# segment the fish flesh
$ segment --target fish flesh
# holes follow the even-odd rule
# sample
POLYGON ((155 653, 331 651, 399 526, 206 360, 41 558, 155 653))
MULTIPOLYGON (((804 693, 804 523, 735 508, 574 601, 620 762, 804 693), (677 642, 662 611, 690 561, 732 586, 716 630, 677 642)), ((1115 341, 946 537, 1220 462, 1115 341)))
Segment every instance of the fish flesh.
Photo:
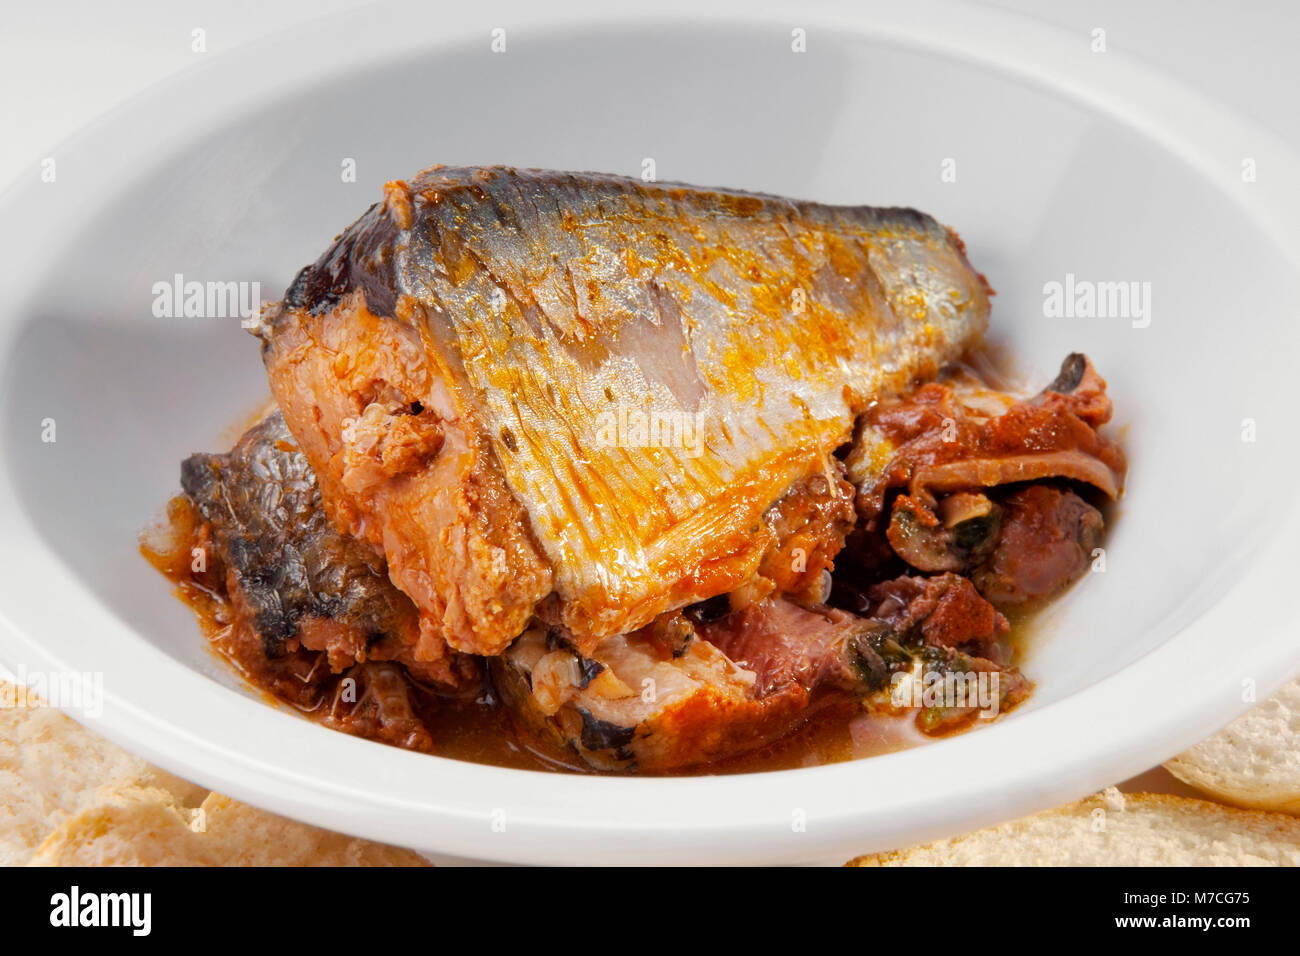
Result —
MULTIPOLYGON (((873 588, 874 614, 855 614, 825 605, 807 607, 773 596, 704 622, 682 614, 667 615, 642 632, 606 639, 587 655, 580 652, 562 629, 537 622, 490 664, 495 683, 505 702, 529 726, 597 770, 629 772, 678 771, 735 757, 785 737, 834 708, 844 715, 890 709, 893 679, 923 667, 940 674, 982 670, 999 673, 1003 706, 1009 708, 1028 695, 1029 682, 1005 664, 998 641, 1010 625, 962 576, 947 574, 932 578, 901 577, 873 588)), ((925 708, 914 718, 922 731, 949 730, 976 717, 973 707, 952 710, 925 708)))
POLYGON ((262 314, 257 329, 274 397, 321 486, 323 505, 340 527, 384 556, 391 580, 418 608, 422 641, 480 655, 499 655, 537 619, 562 628, 581 655, 612 637, 635 633, 661 616, 741 587, 751 580, 780 537, 767 517, 791 489, 818 476, 829 487, 843 480, 834 452, 852 438, 855 419, 870 403, 933 375, 982 336, 991 292, 952 231, 914 210, 829 205, 595 174, 512 169, 432 167, 407 182, 397 182, 262 314))
MULTIPOLYGON (((601 771, 671 772, 733 758, 787 736, 830 708, 852 712, 888 697, 888 680, 926 654, 932 663, 953 668, 961 650, 969 666, 995 667, 1006 622, 963 577, 947 574, 932 578, 900 578, 873 589, 876 614, 856 614, 820 603, 797 604, 783 594, 807 595, 804 586, 790 586, 779 594, 721 596, 661 617, 635 633, 607 638, 585 655, 563 627, 535 619, 504 653, 490 660, 494 691, 521 722, 539 737, 601 771)), ((381 557, 364 544, 336 531, 322 504, 316 477, 276 411, 254 424, 228 454, 193 454, 182 465, 182 488, 202 518, 207 559, 223 570, 229 620, 216 645, 259 685, 340 730, 418 750, 438 752, 427 694, 417 698, 413 681, 452 689, 477 687, 481 675, 471 659, 438 644, 433 655, 420 652, 416 607, 389 579, 381 557), (356 688, 346 701, 344 677, 356 688)), ((842 539, 845 486, 822 485, 819 475, 783 498, 773 522, 782 542, 765 559, 780 570, 792 546, 808 542, 828 521, 842 539)), ((812 555, 814 579, 831 563, 812 555)), ((1027 686, 1017 674, 1005 674, 1011 689, 1027 686)))

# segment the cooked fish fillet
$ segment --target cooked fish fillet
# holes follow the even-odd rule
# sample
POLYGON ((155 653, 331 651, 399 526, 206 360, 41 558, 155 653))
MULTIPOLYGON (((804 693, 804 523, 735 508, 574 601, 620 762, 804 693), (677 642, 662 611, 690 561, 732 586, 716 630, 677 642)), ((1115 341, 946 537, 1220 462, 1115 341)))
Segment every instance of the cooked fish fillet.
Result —
POLYGON ((589 656, 578 653, 562 629, 534 624, 492 664, 496 688, 522 721, 599 770, 673 771, 745 753, 781 737, 805 723, 823 706, 857 706, 856 700, 842 694, 813 696, 813 692, 830 688, 865 692, 861 662, 875 654, 868 642, 875 623, 831 608, 807 610, 784 601, 764 601, 720 624, 719 632, 750 630, 749 660, 707 637, 711 630, 680 615, 666 615, 645 631, 603 640, 589 656))
MULTIPOLYGON (((834 556, 817 548, 844 538, 853 487, 815 477, 789 490, 764 518, 778 537, 752 586, 659 617, 640 631, 608 638, 584 655, 564 628, 535 619, 503 654, 491 660, 496 689, 524 725, 593 767, 604 770, 668 772, 743 754, 788 734, 830 708, 856 713, 892 674, 923 657, 932 666, 995 667, 970 655, 992 654, 1005 622, 965 579, 951 573, 928 578, 900 577, 869 590, 870 615, 830 607, 810 597, 811 584, 823 577, 834 556), (758 593, 761 584, 802 601, 758 593)), ((380 555, 335 529, 322 507, 317 479, 276 411, 251 427, 228 454, 194 454, 182 465, 182 485, 202 522, 184 537, 184 563, 192 540, 209 552, 208 584, 228 599, 213 643, 257 686, 340 730, 417 750, 437 752, 435 703, 415 685, 431 683, 472 693, 479 688, 474 660, 439 644, 421 646, 414 604, 389 581, 380 555)), ((917 719, 959 721, 968 714, 929 713, 917 719)), ((1008 687, 1020 679, 1008 672, 1008 687)))
MULTIPOLYGON (((998 671, 999 706, 1009 709, 1027 696, 1029 685, 1019 673, 992 659, 1003 656, 997 642, 1009 623, 961 576, 946 574, 928 578, 904 576, 871 588, 871 614, 856 614, 824 605, 803 607, 783 598, 769 598, 732 610, 727 598, 660 618, 640 632, 607 638, 589 653, 580 653, 562 628, 535 623, 491 664, 495 685, 509 707, 528 726, 599 770, 673 772, 744 754, 791 733, 818 714, 901 713, 890 700, 892 679, 924 669, 937 674, 998 671)), ((971 706, 926 706, 915 713, 916 726, 926 733, 941 733, 970 724, 979 709, 971 706)))
POLYGON ((841 207, 608 176, 496 168, 435 168, 396 183, 265 311, 258 331, 272 388, 288 424, 321 481, 325 503, 342 527, 384 553, 393 582, 415 601, 425 633, 471 653, 498 654, 539 614, 566 627, 580 650, 644 626, 662 613, 734 589, 752 576, 775 535, 762 516, 794 484, 819 473, 838 481, 831 457, 868 401, 934 372, 982 335, 990 293, 953 232, 915 210, 841 207))
POLYGON ((807 696, 799 687, 763 700, 754 695, 754 674, 738 665, 707 641, 691 640, 673 654, 643 636, 616 636, 601 643, 592 657, 584 657, 565 644, 552 641, 545 626, 532 626, 492 665, 496 688, 512 711, 549 741, 572 751, 588 765, 602 770, 645 771, 671 770, 746 751, 786 734, 806 718, 807 696))

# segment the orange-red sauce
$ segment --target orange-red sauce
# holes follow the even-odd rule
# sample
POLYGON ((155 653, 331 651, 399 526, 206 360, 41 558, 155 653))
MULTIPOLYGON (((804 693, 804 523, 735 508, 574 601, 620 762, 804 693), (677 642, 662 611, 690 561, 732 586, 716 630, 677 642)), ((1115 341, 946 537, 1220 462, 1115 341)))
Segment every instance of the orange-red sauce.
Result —
MULTIPOLYGON (((559 772, 595 772, 573 754, 554 745, 514 719, 487 686, 477 697, 462 699, 438 696, 414 684, 415 696, 424 698, 420 712, 435 742, 434 751, 440 756, 510 768, 559 772)), ((845 708, 829 708, 814 715, 802 729, 760 749, 708 765, 681 770, 678 774, 716 774, 747 773, 821 765, 891 752, 933 740, 917 729, 911 717, 846 712, 845 708)), ((144 557, 175 584, 176 594, 193 610, 212 649, 275 706, 291 706, 310 718, 315 708, 294 705, 268 691, 244 663, 227 653, 223 643, 231 617, 219 569, 192 570, 190 553, 207 531, 183 495, 170 501, 164 522, 143 537, 140 550, 144 557)), ((1013 634, 1023 633, 1025 621, 1013 622, 1013 634)))

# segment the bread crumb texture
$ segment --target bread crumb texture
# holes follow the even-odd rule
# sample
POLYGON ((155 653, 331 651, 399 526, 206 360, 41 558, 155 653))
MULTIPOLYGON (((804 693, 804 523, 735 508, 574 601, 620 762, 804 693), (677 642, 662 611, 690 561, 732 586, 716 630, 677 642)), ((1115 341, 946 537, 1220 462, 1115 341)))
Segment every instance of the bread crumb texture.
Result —
POLYGON ((1236 720, 1223 730, 1167 763, 1167 769, 1187 784, 1211 796, 1239 807, 1300 813, 1300 678, 1284 687, 1278 694, 1236 720))
POLYGON ((1300 819, 1285 814, 1235 809, 1206 801, 1158 794, 1123 794, 1111 788, 1074 804, 982 830, 912 848, 861 857, 850 863, 855 866, 916 866, 939 865, 995 866, 1183 866, 1300 865, 1300 819))
POLYGON ((279 817, 186 782, 105 741, 53 708, 21 705, 26 695, 0 692, 0 697, 21 702, 0 710, 0 865, 343 866, 423 866, 428 861, 414 852, 341 835, 279 817))

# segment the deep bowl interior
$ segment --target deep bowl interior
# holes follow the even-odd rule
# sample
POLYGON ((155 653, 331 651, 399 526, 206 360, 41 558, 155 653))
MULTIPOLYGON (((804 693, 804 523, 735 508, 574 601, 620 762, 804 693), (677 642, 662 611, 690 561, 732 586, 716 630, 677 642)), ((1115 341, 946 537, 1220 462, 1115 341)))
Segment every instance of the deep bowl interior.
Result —
POLYGON ((23 278, 25 295, 5 307, 15 338, 0 379, 0 445, 17 501, 44 542, 111 613, 176 662, 242 694, 243 684, 209 653, 189 612, 137 553, 137 536, 178 488, 178 462, 191 451, 224 449, 267 392, 256 343, 233 318, 155 318, 153 284, 174 279, 256 281, 270 300, 393 180, 431 164, 503 164, 639 174, 651 159, 658 179, 758 190, 827 202, 915 206, 960 231, 973 262, 996 288, 991 341, 1032 384, 1046 383, 1067 351, 1086 351, 1109 382, 1131 475, 1106 543, 1105 571, 1091 574, 1041 620, 1025 666, 1038 691, 1007 725, 1087 688, 1163 645, 1217 600, 1244 570, 1277 505, 1263 490, 1292 454, 1279 439, 1289 416, 1275 402, 1296 352, 1296 270, 1234 200, 1231 191, 1121 120, 1018 76, 910 47, 822 33, 809 54, 792 53, 788 32, 730 26, 648 25, 634 29, 568 29, 513 38, 505 55, 468 40, 346 72, 306 88, 271 90, 253 109, 214 116, 199 135, 172 137, 160 102, 158 143, 110 190, 89 188, 96 156, 70 153, 49 201, 79 208, 77 229, 41 237, 44 271, 23 278), (1071 318, 1046 315, 1044 288, 1069 276, 1082 283, 1131 283, 1150 291, 1146 313, 1071 318), (40 440, 45 419, 56 421, 57 442, 40 440))

